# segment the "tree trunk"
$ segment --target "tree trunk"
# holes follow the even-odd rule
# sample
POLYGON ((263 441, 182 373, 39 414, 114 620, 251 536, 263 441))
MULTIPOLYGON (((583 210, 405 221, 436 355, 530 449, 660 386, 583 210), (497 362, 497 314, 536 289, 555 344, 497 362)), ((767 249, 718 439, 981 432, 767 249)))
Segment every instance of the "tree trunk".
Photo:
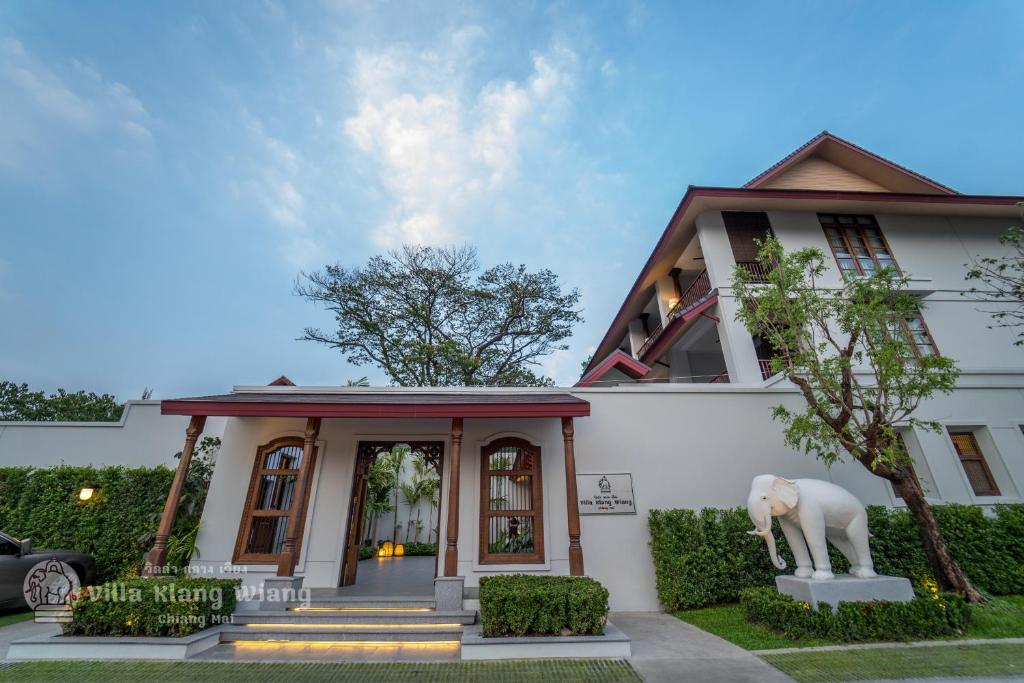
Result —
POLYGON ((949 551, 930 504, 926 500, 921 485, 912 467, 902 468, 901 476, 893 484, 907 506, 916 524, 922 544, 936 580, 941 589, 958 593, 968 601, 974 603, 983 603, 987 601, 965 575, 949 551))

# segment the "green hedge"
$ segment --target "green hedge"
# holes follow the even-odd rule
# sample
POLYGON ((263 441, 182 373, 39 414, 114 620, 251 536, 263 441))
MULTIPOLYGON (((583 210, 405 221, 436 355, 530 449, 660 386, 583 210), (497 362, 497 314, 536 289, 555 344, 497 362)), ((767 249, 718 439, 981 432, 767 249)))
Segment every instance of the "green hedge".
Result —
POLYGON ((63 625, 64 635, 93 636, 184 636, 208 627, 228 622, 236 606, 236 587, 240 584, 240 580, 184 577, 154 579, 138 578, 111 582, 85 589, 72 604, 73 613, 72 622, 63 625))
POLYGON ((484 637, 508 636, 575 634, 584 635, 602 635, 608 612, 608 591, 598 582, 588 577, 516 575, 487 576, 481 579, 479 593, 481 619, 484 637))
POLYGON ((0 468, 0 530, 20 539, 30 537, 35 548, 68 550, 89 553, 97 562, 97 583, 133 572, 139 565, 148 546, 147 537, 155 528, 173 477, 173 471, 166 467, 140 468, 102 467, 56 467, 48 468, 8 467, 0 468), (97 485, 98 493, 94 500, 86 502, 78 501, 78 492, 85 485, 97 485))
MULTIPOLYGON (((705 508, 699 512, 688 510, 652 510, 648 519, 659 600, 670 611, 738 600, 741 589, 774 585, 774 575, 782 573, 772 567, 764 540, 745 533, 753 527, 744 508, 720 509, 705 508)), ((940 526, 955 558, 977 587, 992 594, 1024 594, 1024 505, 998 505, 994 517, 989 517, 977 506, 942 505, 933 507, 940 526)), ((907 510, 868 506, 872 553, 876 571, 883 574, 908 577, 918 585, 932 576, 915 525, 907 510)), ((792 572, 796 566, 781 530, 775 525, 777 547, 788 564, 786 572, 792 572)), ((833 570, 838 573, 848 571, 848 561, 830 544, 833 570)))
POLYGON ((840 602, 835 614, 829 605, 820 602, 818 610, 812 609, 810 605, 779 593, 773 588, 756 588, 742 590, 741 599, 747 621, 761 625, 790 638, 820 638, 839 642, 904 641, 963 635, 970 622, 971 614, 969 605, 960 596, 948 594, 919 594, 911 602, 840 602))

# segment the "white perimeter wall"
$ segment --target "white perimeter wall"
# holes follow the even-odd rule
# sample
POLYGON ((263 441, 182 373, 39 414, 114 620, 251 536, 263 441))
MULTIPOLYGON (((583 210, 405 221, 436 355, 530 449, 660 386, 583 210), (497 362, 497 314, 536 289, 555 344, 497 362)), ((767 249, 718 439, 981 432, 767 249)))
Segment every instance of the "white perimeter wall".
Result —
MULTIPOLYGON (((632 473, 637 515, 582 515, 582 542, 587 573, 609 587, 613 610, 658 610, 647 526, 648 511, 654 508, 734 507, 744 505, 751 477, 765 473, 832 480, 854 492, 865 504, 898 505, 888 485, 857 464, 840 464, 828 470, 812 457, 792 452, 783 444, 780 425, 771 420, 770 409, 781 402, 800 407, 799 395, 787 388, 692 385, 666 385, 572 390, 592 403, 592 416, 576 419, 576 460, 578 473, 632 473)), ((561 430, 557 419, 466 420, 463 444, 459 548, 459 571, 470 588, 478 585, 480 577, 499 572, 568 573, 567 521, 561 430), (480 447, 496 437, 513 435, 524 437, 542 448, 546 560, 542 565, 479 566, 478 528, 480 447)), ((949 426, 979 429, 979 440, 1004 495, 998 498, 976 498, 972 493, 947 435, 916 432, 907 441, 929 484, 932 501, 986 504, 1021 501, 1019 493, 1024 487, 1024 402, 1020 386, 975 385, 927 404, 921 416, 937 419, 949 426)), ((403 438, 448 440, 448 420, 332 420, 324 420, 304 542, 297 569, 310 586, 337 586, 356 446, 359 439, 403 438)), ((257 447, 279 436, 302 434, 303 420, 252 418, 232 418, 227 426, 198 542, 200 554, 192 563, 213 568, 230 562, 257 447)), ((247 583, 258 584, 275 570, 273 566, 247 566, 247 583)), ((447 503, 447 473, 442 486, 442 540, 447 503)))
MULTIPOLYGON (((189 417, 185 416, 160 416, 160 401, 128 401, 119 422, 0 422, 0 466, 22 466, 45 467, 64 465, 71 466, 101 466, 108 465, 145 466, 166 465, 174 467, 177 461, 172 457, 182 449, 189 417)), ((213 417, 207 420, 203 436, 221 436, 226 419, 213 417)))

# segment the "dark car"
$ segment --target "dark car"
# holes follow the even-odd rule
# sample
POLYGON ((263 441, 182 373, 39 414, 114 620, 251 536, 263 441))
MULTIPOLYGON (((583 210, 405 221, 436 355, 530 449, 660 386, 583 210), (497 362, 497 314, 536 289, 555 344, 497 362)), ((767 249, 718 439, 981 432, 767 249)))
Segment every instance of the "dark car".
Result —
POLYGON ((33 549, 30 538, 20 541, 0 532, 0 610, 18 609, 28 605, 24 591, 25 577, 38 565, 54 558, 69 565, 76 573, 81 586, 89 586, 94 582, 96 568, 94 559, 87 554, 58 550, 33 549))

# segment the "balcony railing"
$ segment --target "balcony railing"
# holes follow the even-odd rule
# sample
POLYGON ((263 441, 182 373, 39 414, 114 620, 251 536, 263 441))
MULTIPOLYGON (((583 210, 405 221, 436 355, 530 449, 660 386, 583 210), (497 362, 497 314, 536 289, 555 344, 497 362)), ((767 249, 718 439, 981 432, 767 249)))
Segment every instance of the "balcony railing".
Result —
POLYGON ((735 263, 737 266, 749 273, 753 282, 768 282, 768 273, 771 271, 758 261, 743 261, 735 263))
MULTIPOLYGON (((679 300, 672 306, 667 315, 666 325, 683 315, 692 307, 702 302, 711 292, 710 282, 706 270, 703 270, 682 294, 679 300)), ((659 324, 650 331, 637 353, 637 358, 641 359, 664 332, 664 326, 659 324)))
POLYGON ((758 359, 760 369, 763 379, 766 380, 778 373, 773 372, 771 368, 771 360, 767 359, 758 359))
POLYGON ((729 383, 728 371, 726 371, 714 376, 708 383, 729 383))

